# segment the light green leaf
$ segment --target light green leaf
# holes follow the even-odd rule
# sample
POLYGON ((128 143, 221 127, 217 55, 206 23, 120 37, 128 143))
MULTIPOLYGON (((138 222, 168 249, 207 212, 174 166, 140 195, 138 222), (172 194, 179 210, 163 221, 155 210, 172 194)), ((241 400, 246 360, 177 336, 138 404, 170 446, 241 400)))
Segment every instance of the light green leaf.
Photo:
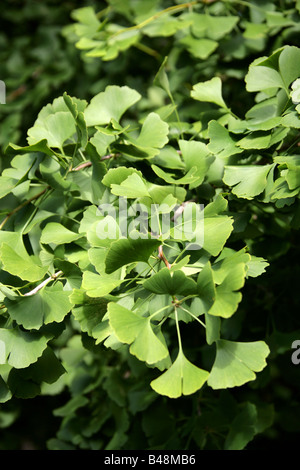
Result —
POLYGON ((208 378, 210 373, 193 365, 185 356, 182 350, 180 348, 177 358, 169 369, 156 379, 151 382, 151 386, 158 394, 165 395, 171 398, 177 398, 183 395, 189 395, 194 393, 202 387, 208 378))
POLYGON ((290 96, 292 100, 293 103, 296 104, 300 103, 300 79, 298 78, 292 83, 291 88, 292 92, 291 90, 290 96))
POLYGON ((214 40, 210 39, 202 38, 196 38, 190 35, 186 35, 183 39, 180 40, 180 43, 195 57, 202 60, 206 59, 216 50, 218 46, 218 42, 214 40))
POLYGON ((259 372, 263 370, 266 365, 266 358, 270 352, 268 347, 265 342, 261 341, 251 342, 234 342, 226 340, 219 340, 217 343, 217 351, 215 361, 208 380, 208 385, 215 389, 231 388, 236 386, 240 386, 250 381, 255 380, 256 376, 255 372, 259 372))
POLYGON ((94 97, 92 99, 90 103, 84 111, 84 116, 88 127, 98 125, 108 124, 113 118, 118 122, 125 112, 138 101, 140 100, 141 96, 138 92, 126 86, 121 87, 113 85, 106 87, 105 92, 101 92, 94 97))
POLYGON ((260 65, 256 63, 256 61, 250 65, 249 70, 245 78, 246 85, 246 89, 250 92, 254 92, 266 90, 270 88, 284 88, 284 83, 281 76, 277 71, 272 68, 265 66, 260 65))
POLYGON ((235 312, 242 298, 242 294, 237 291, 243 287, 245 281, 246 271, 245 264, 240 263, 235 265, 231 268, 223 281, 220 285, 216 287, 216 296, 215 301, 208 313, 214 316, 219 316, 224 318, 228 318, 232 316, 235 312))
MULTIPOLYGON (((208 148, 204 143, 196 141, 191 141, 179 140, 179 147, 182 153, 182 157, 186 166, 186 169, 189 170, 196 167, 197 171, 194 175, 196 177, 197 175, 197 184, 200 185, 204 180, 208 169, 214 160, 215 158, 210 152, 208 148)), ((191 189, 195 185, 191 184, 191 189)))
POLYGON ((0 248, 0 259, 2 262, 4 270, 27 281, 34 282, 42 279, 45 275, 48 270, 48 267, 38 265, 34 260, 34 258, 25 253, 21 256, 12 248, 6 243, 3 243, 0 248))
POLYGON ((286 89, 288 89, 289 85, 295 80, 300 77, 300 49, 295 46, 285 46, 279 57, 278 65, 279 67, 279 71, 281 75, 286 89))
POLYGON ((223 159, 226 163, 229 157, 236 154, 241 153, 243 150, 236 145, 237 142, 231 136, 228 130, 218 122, 213 120, 209 122, 208 129, 208 136, 210 140, 208 147, 209 151, 213 154, 223 159))
POLYGON ((269 266, 269 264, 264 258, 251 255, 251 259, 247 262, 246 266, 247 270, 246 275, 247 273, 247 277, 257 277, 264 273, 265 272, 265 268, 269 266))
POLYGON ((168 138, 169 128, 168 124, 164 121, 161 118, 157 113, 151 112, 146 118, 143 123, 139 136, 136 138, 131 137, 128 133, 127 137, 128 141, 135 147, 143 152, 143 153, 152 157, 159 154, 159 149, 163 148, 168 142, 168 138))
POLYGON ((152 170, 162 179, 166 182, 170 184, 179 184, 177 185, 191 184, 197 181, 198 182, 204 179, 202 178, 200 179, 197 174, 197 168, 195 167, 191 168, 183 177, 179 178, 173 178, 174 174, 168 173, 163 170, 157 166, 155 165, 151 165, 152 170))
POLYGON ((60 224, 55 222, 51 222, 46 225, 41 234, 41 238, 40 240, 42 244, 48 244, 53 243, 59 245, 66 243, 70 243, 83 237, 83 234, 79 234, 71 231, 60 224))
POLYGON ((222 38, 232 30, 239 20, 239 16, 225 16, 217 15, 215 16, 207 14, 201 14, 193 12, 186 17, 191 19, 191 28, 194 34, 199 37, 203 37, 204 35, 209 38, 217 41, 222 38))
POLYGON ((221 216, 209 217, 204 217, 204 237, 203 248, 214 256, 217 256, 220 252, 225 244, 233 229, 233 221, 231 217, 225 216, 221 216))
POLYGON ((141 177, 137 173, 133 173, 127 177, 120 185, 115 184, 111 184, 111 192, 116 195, 134 199, 142 197, 150 197, 147 187, 145 183, 141 177))
POLYGON ((54 322, 61 322, 71 309, 72 305, 69 299, 70 292, 64 291, 61 283, 57 283, 53 286, 46 286, 34 295, 18 297, 12 300, 6 299, 5 303, 11 318, 26 329, 39 329, 44 324, 48 324, 54 322))
POLYGON ((118 304, 110 302, 108 305, 108 314, 110 324, 116 336, 120 341, 131 345, 130 349, 130 353, 136 356, 137 358, 150 364, 154 364, 162 360, 168 356, 168 348, 165 346, 154 332, 149 318, 142 317, 118 304))
POLYGON ((117 185, 121 185, 121 183, 125 181, 128 177, 129 176, 134 174, 138 175, 142 180, 143 176, 142 173, 136 169, 131 167, 127 167, 119 166, 117 168, 113 168, 109 169, 105 175, 102 180, 102 183, 106 186, 110 187, 112 184, 117 185))
POLYGON ((209 102, 214 103, 223 108, 228 109, 223 99, 222 94, 222 83, 220 77, 213 77, 212 79, 207 81, 198 83, 193 86, 191 93, 191 97, 199 101, 209 102))
POLYGON ((83 274, 82 285, 83 289, 85 289, 89 297, 100 297, 104 296, 108 294, 117 287, 121 284, 122 280, 116 279, 113 277, 106 275, 101 275, 86 270, 83 274))
MULTIPOLYGON (((79 304, 72 308, 72 314, 76 320, 79 322, 81 330, 96 338, 95 333, 97 328, 105 322, 102 322, 103 317, 107 310, 107 306, 108 300, 101 298, 95 299, 91 298, 84 293, 81 294, 83 298, 77 299, 75 297, 77 293, 73 291, 73 293, 70 297, 70 301, 76 304, 78 302, 79 304)), ((81 289, 78 294, 82 292, 81 289)))
POLYGON ((236 146, 237 145, 243 149, 261 149, 268 148, 270 144, 271 140, 271 135, 270 133, 258 132, 252 132, 237 142, 236 146))
POLYGON ((54 114, 48 115, 43 121, 39 121, 35 123, 33 127, 28 130, 28 143, 32 145, 37 143, 46 138, 49 147, 59 148, 62 152, 63 145, 76 131, 74 118, 72 116, 68 111, 59 111, 54 114))
POLYGON ((224 175, 223 179, 224 183, 232 188, 232 193, 242 198, 248 199, 252 199, 263 192, 267 184, 267 176, 273 165, 242 165, 238 166, 226 166, 224 175))
MULTIPOLYGON (((160 340, 158 336, 154 333, 152 325, 149 319, 145 320, 143 328, 142 328, 130 347, 129 351, 140 360, 144 361, 148 364, 154 364, 158 363, 168 357, 169 352, 165 344, 160 340)), ((114 333, 117 335, 117 332, 114 333)))

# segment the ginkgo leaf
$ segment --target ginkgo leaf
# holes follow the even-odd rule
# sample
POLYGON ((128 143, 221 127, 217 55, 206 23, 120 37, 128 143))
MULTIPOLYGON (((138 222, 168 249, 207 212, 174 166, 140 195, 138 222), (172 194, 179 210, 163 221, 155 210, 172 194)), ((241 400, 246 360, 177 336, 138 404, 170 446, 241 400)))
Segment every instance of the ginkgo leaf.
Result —
POLYGON ((156 294, 182 295, 187 296, 185 295, 195 294, 197 291, 197 286, 196 282, 192 279, 186 276, 182 271, 178 270, 171 272, 166 266, 152 276, 150 278, 143 282, 143 286, 148 290, 156 294))
POLYGON ((242 288, 245 282, 246 270, 245 264, 241 263, 233 266, 226 276, 222 283, 216 287, 216 295, 215 300, 212 306, 208 312, 210 315, 223 317, 224 318, 229 318, 235 313, 242 298, 242 294, 238 290, 242 288))
POLYGON ((267 176, 271 169, 273 165, 262 165, 264 166, 256 165, 241 165, 237 166, 225 166, 225 171, 223 179, 224 183, 231 187, 233 193, 240 197, 248 199, 252 199, 263 192, 267 184, 267 176))
POLYGON ((208 145, 208 149, 212 154, 216 155, 224 161, 224 163, 227 163, 230 156, 243 152, 243 149, 239 148, 235 139, 228 130, 217 121, 211 120, 208 126, 208 134, 210 141, 208 145))
POLYGON ((58 223, 54 222, 49 222, 45 227, 42 232, 40 241, 44 244, 48 244, 53 243, 58 245, 72 242, 80 238, 84 235, 73 232, 62 225, 58 223))
POLYGON ((213 255, 213 256, 217 256, 220 252, 225 244, 233 229, 233 221, 231 217, 225 216, 221 216, 209 217, 204 217, 204 235, 203 248, 213 255))
POLYGON ((137 173, 133 173, 118 185, 116 184, 111 184, 111 192, 116 195, 134 199, 142 197, 150 197, 147 187, 145 183, 141 177, 137 173))
POLYGON ((199 274, 197 280, 197 290, 199 297, 199 309, 201 305, 201 309, 198 314, 207 313, 215 301, 216 295, 215 285, 213 277, 213 273, 212 271, 210 262, 208 262, 202 269, 199 274))
POLYGON ((36 362, 46 348, 48 342, 52 336, 43 335, 37 332, 25 332, 16 327, 11 329, 0 328, 0 364, 5 364, 7 363, 11 366, 20 369, 27 367, 31 364, 36 362))
MULTIPOLYGON (((164 121, 161 118, 157 113, 151 112, 153 113, 148 114, 143 123, 140 133, 137 138, 133 138, 128 133, 127 138, 130 144, 139 151, 143 152, 144 156, 150 156, 152 157, 159 154, 159 149, 163 148, 168 142, 169 125, 164 121)), ((138 156, 138 151, 135 155, 138 156)))
POLYGON ((190 184, 201 180, 197 174, 197 167, 193 167, 182 177, 177 179, 173 177, 174 175, 166 172, 157 166, 155 165, 151 165, 151 167, 156 174, 166 182, 170 184, 177 184, 181 185, 186 184, 190 184))
POLYGON ((82 287, 86 290, 88 297, 100 297, 104 296, 108 294, 122 283, 122 280, 116 279, 110 276, 106 275, 100 275, 96 273, 89 271, 84 271, 82 281, 82 287))
POLYGON ((105 269, 107 274, 110 274, 121 267, 134 262, 142 261, 147 262, 150 256, 153 252, 162 243, 156 239, 120 239, 113 242, 112 243, 107 253, 105 261, 105 269))
POLYGON ((129 349, 130 353, 137 357, 139 360, 144 361, 148 364, 154 364, 158 363, 167 357, 169 353, 167 348, 165 345, 154 332, 150 319, 146 319, 143 327, 131 345, 129 349))
POLYGON ((191 97, 199 101, 210 102, 214 103, 223 108, 228 109, 223 99, 222 94, 222 80, 218 77, 214 77, 207 81, 198 83, 193 86, 191 93, 191 97))
POLYGON ((138 137, 135 141, 135 145, 148 148, 161 148, 168 143, 168 133, 169 127, 167 123, 163 121, 157 113, 152 112, 148 115, 143 123, 140 133, 138 137))
POLYGON ((268 347, 265 342, 261 341, 251 342, 235 342, 221 339, 217 341, 217 351, 215 360, 207 383, 214 389, 229 388, 242 385, 250 381, 255 380, 256 376, 255 372, 259 372, 263 370, 266 365, 266 358, 270 352, 268 347))
POLYGON ((202 387, 209 377, 209 372, 199 368, 190 362, 185 356, 181 348, 176 359, 169 369, 156 379, 153 380, 150 384, 154 391, 162 395, 165 395, 171 398, 177 398, 183 395, 189 395, 194 393, 202 387))
POLYGON ((137 358, 150 364, 154 364, 162 360, 168 356, 168 348, 165 346, 154 332, 149 318, 142 317, 120 305, 115 303, 108 303, 108 314, 110 324, 117 338, 122 342, 129 344, 131 344, 130 349, 131 354, 135 355, 137 358))
POLYGON ((134 105, 138 101, 140 100, 141 96, 138 92, 126 86, 118 87, 120 86, 111 85, 106 87, 105 91, 100 93, 93 97, 90 103, 86 108, 84 112, 85 121, 88 127, 96 125, 108 124, 113 118, 118 122, 127 109, 134 105))
POLYGON ((50 114, 42 121, 36 122, 32 128, 28 130, 28 143, 31 145, 35 144, 45 139, 46 139, 49 147, 53 147, 62 150, 64 144, 66 140, 70 138, 76 131, 75 122, 73 116, 67 111, 59 111, 54 114, 50 114))
POLYGON ((5 303, 11 318, 26 329, 39 329, 44 324, 48 324, 52 322, 61 322, 71 309, 72 305, 69 299, 70 292, 64 291, 61 283, 57 283, 53 286, 46 286, 35 294, 30 296, 20 296, 11 300, 6 298, 5 303))
POLYGON ((143 177, 141 172, 134 168, 130 167, 119 166, 116 168, 110 168, 105 175, 102 180, 103 184, 109 187, 113 184, 117 185, 121 185, 122 182, 128 178, 128 176, 135 174, 140 176, 141 178, 143 177))
POLYGON ((44 277, 48 270, 48 266, 42 266, 36 263, 32 257, 25 253, 20 256, 17 251, 10 247, 7 243, 3 243, 0 248, 0 259, 3 265, 3 269, 14 275, 19 277, 24 280, 32 282, 40 280, 44 277))

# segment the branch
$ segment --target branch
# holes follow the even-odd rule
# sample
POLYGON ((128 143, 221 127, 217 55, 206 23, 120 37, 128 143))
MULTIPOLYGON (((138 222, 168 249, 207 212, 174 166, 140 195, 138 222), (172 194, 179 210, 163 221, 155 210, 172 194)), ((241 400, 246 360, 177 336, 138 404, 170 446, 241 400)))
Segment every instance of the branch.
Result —
POLYGON ((34 289, 29 292, 25 293, 24 296, 31 296, 35 294, 50 282, 53 280, 58 279, 56 278, 63 274, 63 272, 61 271, 57 271, 59 272, 55 273, 49 277, 40 284, 34 288, 34 289))

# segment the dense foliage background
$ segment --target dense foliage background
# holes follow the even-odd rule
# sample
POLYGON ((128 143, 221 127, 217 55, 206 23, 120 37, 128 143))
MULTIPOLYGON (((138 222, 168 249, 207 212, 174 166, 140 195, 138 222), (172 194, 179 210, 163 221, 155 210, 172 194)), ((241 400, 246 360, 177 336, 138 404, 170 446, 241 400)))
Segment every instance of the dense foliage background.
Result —
MULTIPOLYGON (((88 102, 109 85, 128 86, 143 97, 133 108, 124 125, 141 122, 150 112, 158 112, 162 120, 168 122, 170 142, 174 147, 181 138, 213 142, 212 119, 233 132, 235 139, 252 135, 242 147, 245 164, 253 162, 253 154, 259 153, 258 166, 273 163, 272 158, 295 156, 297 182, 293 188, 280 185, 280 198, 243 197, 227 173, 227 186, 221 183, 216 167, 196 195, 204 204, 211 202, 220 187, 229 201, 229 211, 237 217, 236 228, 228 246, 238 252, 247 244, 251 255, 264 258, 269 264, 259 277, 249 277, 242 289, 243 297, 235 314, 222 324, 222 338, 243 342, 264 340, 271 351, 266 366, 255 379, 239 387, 213 390, 207 387, 192 395, 172 399, 157 394, 148 385, 155 375, 125 349, 105 346, 91 333, 91 326, 80 307, 58 325, 52 348, 67 371, 65 375, 50 354, 35 370, 10 376, 9 385, 14 392, 8 401, 3 391, 0 405, 0 449, 291 449, 296 446, 300 430, 300 367, 291 362, 292 342, 300 337, 298 282, 299 283, 299 118, 290 100, 280 112, 288 111, 284 124, 270 121, 266 107, 258 118, 254 111, 246 113, 268 96, 280 107, 282 96, 249 74, 250 64, 258 58, 270 58, 275 68, 279 58, 273 52, 284 46, 300 47, 300 1, 208 1, 190 2, 168 0, 111 0, 78 2, 2 0, 0 47, 0 78, 7 84, 7 104, 0 106, 1 173, 10 168, 12 159, 19 155, 17 146, 27 147, 28 129, 33 128, 40 110, 64 93, 88 102), (218 77, 222 83, 222 106, 218 106, 216 94, 209 100, 190 98, 196 84, 218 77), (38 368, 53 369, 52 379, 35 378, 44 374, 38 368), (278 124, 278 137, 265 143, 278 124), (252 119, 252 128, 241 124, 252 119)), ((209 348, 200 348, 193 321, 182 326, 182 341, 187 343, 191 358, 201 358, 207 368, 214 362, 209 348)), ((68 283, 80 296, 82 259, 73 263, 65 252, 55 251, 68 283)), ((1 328, 8 327, 9 293, 3 286, 26 287, 26 283, 19 284, 9 269, 1 271, 1 328)), ((67 207, 64 214, 71 230, 70 219, 82 214, 82 198, 73 192, 75 202, 40 201, 44 210, 55 214, 55 207, 67 207)), ((4 194, 0 202, 2 219, 26 200, 26 190, 4 194)), ((173 152, 165 166, 162 155, 153 162, 167 171, 178 173, 183 170, 173 152)), ((29 214, 21 211, 5 223, 5 231, 17 232, 29 214)), ((155 181, 147 160, 129 160, 149 183, 155 181)), ((233 140, 215 143, 214 153, 226 153, 233 140)), ((40 177, 59 192, 63 182, 40 177)), ((97 309, 104 309, 98 297, 93 297, 97 309)), ((233 154, 224 155, 229 165, 238 164, 230 160, 233 154)), ((173 330, 168 331, 170 344, 176 336, 173 330)), ((73 180, 89 194, 84 182, 73 180)), ((293 81, 300 76, 295 65, 293 81)), ((90 149, 89 160, 95 158, 90 149)))

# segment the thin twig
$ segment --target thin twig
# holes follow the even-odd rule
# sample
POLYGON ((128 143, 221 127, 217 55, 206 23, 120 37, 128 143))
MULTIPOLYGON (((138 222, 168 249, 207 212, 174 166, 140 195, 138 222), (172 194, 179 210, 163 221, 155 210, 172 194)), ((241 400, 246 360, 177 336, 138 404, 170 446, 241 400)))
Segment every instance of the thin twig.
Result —
POLYGON ((166 258, 163 252, 163 247, 161 244, 158 249, 159 255, 158 253, 159 259, 160 259, 164 262, 168 269, 171 269, 171 265, 166 258))
POLYGON ((40 284, 34 288, 34 289, 29 292, 25 293, 24 296, 31 296, 35 294, 50 282, 53 280, 58 279, 56 278, 63 274, 63 272, 62 271, 58 271, 49 277, 40 284))
POLYGON ((0 231, 6 223, 10 218, 13 215, 24 207, 32 201, 37 199, 42 195, 49 189, 50 189, 50 186, 49 186, 44 189, 44 190, 32 197, 28 200, 25 201, 10 212, 2 222, 0 225, 0 231))
MULTIPOLYGON (((91 161, 87 161, 83 163, 72 169, 71 171, 79 171, 85 168, 93 166, 91 161)), ((101 157, 100 160, 101 161, 107 160, 112 158, 120 156, 121 155, 117 153, 113 153, 101 157)))

